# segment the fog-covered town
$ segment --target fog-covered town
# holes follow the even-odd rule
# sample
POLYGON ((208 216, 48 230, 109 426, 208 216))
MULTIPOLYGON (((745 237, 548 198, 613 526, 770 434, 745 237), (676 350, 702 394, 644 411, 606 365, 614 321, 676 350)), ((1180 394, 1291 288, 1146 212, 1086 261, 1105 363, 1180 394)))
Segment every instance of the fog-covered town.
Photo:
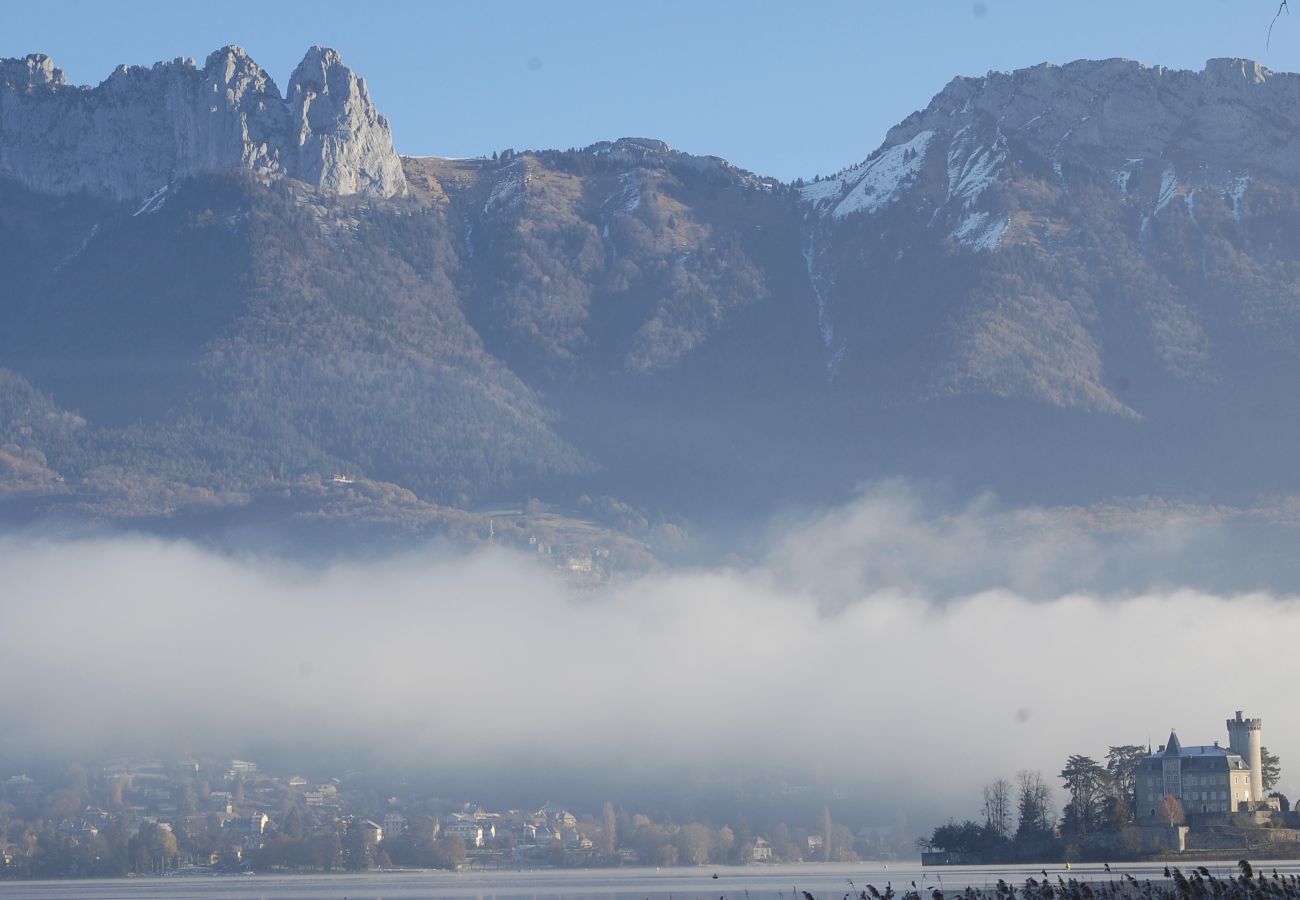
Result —
POLYGON ((537 807, 494 809, 391 786, 357 771, 321 778, 266 773, 253 761, 232 759, 219 763, 197 760, 115 759, 98 766, 61 762, 39 777, 21 773, 5 777, 0 812, 0 870, 6 878, 79 877, 186 872, 351 871, 400 868, 517 868, 643 865, 759 864, 782 861, 848 861, 916 857, 912 839, 894 828, 850 828, 833 822, 827 809, 806 823, 777 825, 760 835, 740 820, 735 826, 658 820, 609 802, 591 811, 551 801, 537 807))

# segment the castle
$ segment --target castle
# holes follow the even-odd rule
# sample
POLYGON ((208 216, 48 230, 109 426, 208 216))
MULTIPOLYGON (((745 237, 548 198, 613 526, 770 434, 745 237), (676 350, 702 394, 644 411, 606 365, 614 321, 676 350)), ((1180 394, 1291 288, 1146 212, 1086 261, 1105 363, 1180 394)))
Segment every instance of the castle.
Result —
POLYGON ((1155 824, 1172 814, 1167 798, 1176 798, 1186 816, 1208 817, 1279 808, 1276 798, 1264 798, 1261 744, 1262 719, 1244 717, 1239 709, 1233 718, 1227 720, 1229 747, 1223 748, 1216 742, 1210 746, 1183 746, 1173 731, 1167 743, 1141 761, 1136 774, 1136 821, 1155 824))

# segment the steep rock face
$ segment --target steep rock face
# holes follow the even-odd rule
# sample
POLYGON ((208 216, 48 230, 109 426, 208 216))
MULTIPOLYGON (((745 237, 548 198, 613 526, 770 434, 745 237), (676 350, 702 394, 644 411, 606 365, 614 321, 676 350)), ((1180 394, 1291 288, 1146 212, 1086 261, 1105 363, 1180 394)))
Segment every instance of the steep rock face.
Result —
POLYGON ((293 73, 288 86, 288 102, 291 109, 296 141, 295 177, 336 193, 390 196, 404 189, 404 177, 400 158, 394 153, 389 123, 376 110, 370 98, 365 81, 344 65, 338 52, 314 45, 293 73))
POLYGON ((22 59, 0 59, 0 83, 20 90, 30 87, 49 85, 66 86, 66 75, 55 66, 50 58, 43 54, 32 54, 22 59))
POLYGON ((230 46, 212 53, 201 69, 191 60, 180 59, 148 67, 120 67, 97 88, 73 87, 47 57, 34 55, 25 59, 0 61, 0 173, 42 193, 67 194, 82 190, 120 200, 139 200, 153 195, 174 179, 236 168, 292 177, 331 191, 385 197, 403 192, 405 186, 386 120, 375 111, 363 84, 333 52, 313 47, 295 75, 299 96, 285 102, 272 79, 241 48, 230 46), (316 79, 298 74, 316 67, 329 77, 316 79))

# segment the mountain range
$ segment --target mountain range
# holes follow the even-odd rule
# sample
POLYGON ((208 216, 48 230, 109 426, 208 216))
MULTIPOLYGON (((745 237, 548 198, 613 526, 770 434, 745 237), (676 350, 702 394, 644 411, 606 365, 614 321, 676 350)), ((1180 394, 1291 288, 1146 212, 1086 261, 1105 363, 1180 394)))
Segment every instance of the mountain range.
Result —
POLYGON ((501 150, 478 160, 399 156, 364 83, 332 49, 311 48, 284 91, 239 48, 227 46, 207 58, 119 68, 97 88, 73 86, 46 56, 0 61, 0 512, 8 522, 118 525, 246 542, 288 532, 312 545, 374 544, 439 535, 466 542, 497 540, 557 555, 580 571, 642 566, 781 511, 835 502, 869 480, 905 476, 962 496, 989 489, 1016 503, 1081 506, 1134 496, 1293 517, 1288 497, 1300 488, 1291 453, 1300 435, 1300 79, 1244 60, 1212 60, 1198 73, 1104 59, 956 79, 863 160, 829 176, 788 184, 639 137, 565 150, 501 150))

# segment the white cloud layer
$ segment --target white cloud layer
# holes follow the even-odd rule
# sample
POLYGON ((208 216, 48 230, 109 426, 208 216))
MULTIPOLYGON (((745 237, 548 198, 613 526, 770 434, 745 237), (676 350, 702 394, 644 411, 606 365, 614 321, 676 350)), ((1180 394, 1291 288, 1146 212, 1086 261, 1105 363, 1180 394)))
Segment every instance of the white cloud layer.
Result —
POLYGON ((913 498, 894 488, 793 527, 760 561, 745 567, 672 571, 628 579, 595 594, 578 592, 531 561, 497 551, 464 556, 433 553, 312 568, 295 563, 220 556, 186 543, 133 538, 67 541, 13 537, 0 541, 0 716, 11 739, 55 742, 134 733, 177 733, 201 739, 371 740, 400 757, 444 765, 586 760, 639 771, 661 765, 785 767, 908 793, 924 808, 974 815, 980 784, 1027 767, 1054 775, 1069 752, 1103 756, 1108 744, 1162 742, 1173 725, 1187 744, 1225 740, 1223 720, 1238 708, 1265 719, 1264 742, 1283 759, 1283 791, 1300 794, 1300 723, 1293 718, 1294 649, 1300 642, 1300 599, 1256 593, 1220 594, 1182 587, 1088 594, 1068 586, 1182 544, 1181 529, 1146 531, 1106 544, 1048 516, 975 507, 949 516, 927 517, 913 498))

